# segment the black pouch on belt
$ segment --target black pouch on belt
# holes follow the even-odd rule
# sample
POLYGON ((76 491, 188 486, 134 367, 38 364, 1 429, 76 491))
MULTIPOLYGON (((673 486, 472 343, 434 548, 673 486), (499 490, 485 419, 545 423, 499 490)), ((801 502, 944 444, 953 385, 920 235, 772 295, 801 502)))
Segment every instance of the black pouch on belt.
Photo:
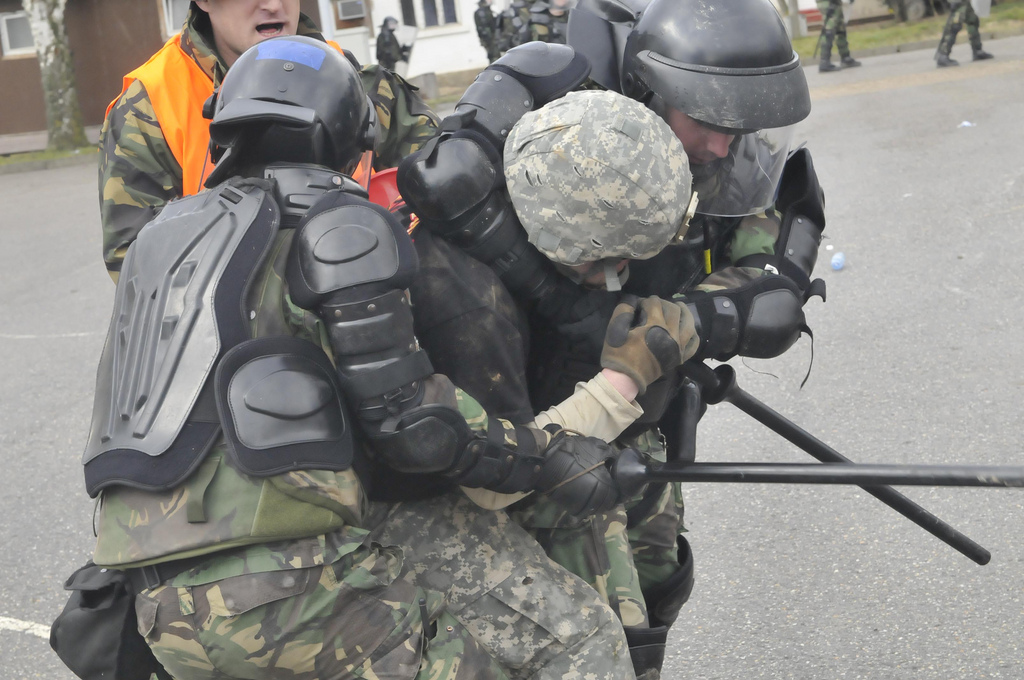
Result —
POLYGON ((71 591, 69 601, 51 626, 50 645, 72 672, 83 680, 148 680, 154 672, 162 679, 171 680, 169 676, 159 664, 143 637, 138 631, 133 592, 125 571, 99 567, 90 561, 71 575, 64 584, 65 589, 71 591))

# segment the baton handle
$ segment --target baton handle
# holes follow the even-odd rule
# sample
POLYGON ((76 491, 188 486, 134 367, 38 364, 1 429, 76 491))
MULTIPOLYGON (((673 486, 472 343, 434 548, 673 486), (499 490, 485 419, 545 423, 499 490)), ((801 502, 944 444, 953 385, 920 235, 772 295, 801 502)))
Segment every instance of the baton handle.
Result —
MULTIPOLYGON (((688 378, 702 385, 704 398, 710 404, 726 401, 735 406, 821 462, 830 463, 850 463, 850 460, 738 387, 734 368, 726 364, 720 365, 713 370, 702 363, 688 362, 684 365, 684 372, 688 378)), ((986 565, 991 559, 991 553, 982 546, 893 488, 879 485, 860 485, 862 489, 979 565, 986 565)))

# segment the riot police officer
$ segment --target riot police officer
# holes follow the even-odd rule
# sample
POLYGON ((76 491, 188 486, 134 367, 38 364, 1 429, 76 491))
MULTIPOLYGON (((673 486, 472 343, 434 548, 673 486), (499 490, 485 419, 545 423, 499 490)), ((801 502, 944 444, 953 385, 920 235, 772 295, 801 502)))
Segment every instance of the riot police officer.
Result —
POLYGON ((535 543, 496 514, 464 506, 459 525, 449 516, 420 516, 425 525, 485 529, 445 544, 446 567, 456 562, 484 580, 459 581, 477 596, 456 609, 428 580, 444 566, 403 563, 402 547, 372 544, 363 526, 368 479, 385 485, 379 496, 409 494, 391 475, 418 477, 421 497, 458 484, 507 492, 540 490, 582 514, 615 502, 615 491, 601 462, 611 451, 600 441, 523 427, 488 416, 433 368, 414 337, 406 289, 418 263, 404 226, 347 176, 374 142, 375 114, 351 62, 321 41, 293 36, 268 40, 241 55, 218 92, 210 128, 217 164, 205 192, 169 203, 129 247, 115 297, 115 308, 99 368, 92 424, 83 462, 88 492, 101 497, 95 563, 128 572, 147 643, 174 678, 206 672, 244 678, 278 669, 312 678, 361 676, 475 678, 558 678, 574 673, 610 679, 629 676, 621 633, 613 616, 581 582, 552 566, 535 543), (499 573, 546 598, 551 621, 516 616, 513 629, 491 613, 524 605, 499 573), (516 646, 516 635, 535 642, 528 650, 516 646), (515 565, 493 563, 515 555, 515 565))
POLYGON ((392 72, 399 61, 408 61, 410 46, 402 45, 395 34, 395 30, 398 26, 398 20, 388 15, 382 22, 376 42, 376 55, 378 64, 392 72))
MULTIPOLYGON (((683 296, 692 304, 701 342, 697 357, 723 359, 738 355, 768 357, 787 351, 805 327, 802 306, 809 296, 824 290, 811 276, 824 223, 823 200, 807 150, 789 154, 793 125, 809 115, 810 99, 801 66, 775 8, 766 0, 665 0, 584 1, 570 12, 568 47, 531 43, 512 50, 480 75, 442 125, 441 135, 404 163, 399 172, 401 190, 426 226, 491 265, 511 291, 559 334, 535 344, 532 372, 550 379, 530 382, 532 407, 539 409, 563 399, 578 378, 570 366, 593 375, 605 328, 617 298, 613 291, 574 291, 549 274, 551 265, 526 244, 495 163, 501 156, 509 130, 522 115, 590 81, 640 100, 662 117, 676 135, 689 159, 700 201, 697 214, 682 242, 649 260, 632 264, 626 290, 640 295, 683 296)), ((647 626, 627 631, 639 672, 658 673, 668 630, 693 587, 692 556, 681 536, 681 503, 677 488, 661 487, 631 517, 631 534, 649 615, 647 626)), ((679 382, 647 392, 648 433, 660 420, 671 421, 670 404, 679 382)))
POLYGON ((493 62, 500 54, 498 47, 498 19, 490 9, 491 0, 479 0, 478 8, 474 13, 474 22, 481 45, 486 49, 488 62, 493 62))

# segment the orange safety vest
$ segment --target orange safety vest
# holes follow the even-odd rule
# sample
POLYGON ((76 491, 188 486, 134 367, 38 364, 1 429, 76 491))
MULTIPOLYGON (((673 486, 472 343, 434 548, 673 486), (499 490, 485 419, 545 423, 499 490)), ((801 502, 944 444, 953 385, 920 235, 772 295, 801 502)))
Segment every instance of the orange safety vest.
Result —
MULTIPOLYGON (((167 144, 182 170, 183 196, 195 194, 203 189, 203 183, 212 170, 213 164, 209 154, 209 120, 202 116, 203 105, 214 92, 213 81, 180 47, 180 34, 170 38, 160 50, 144 64, 124 76, 122 93, 107 106, 106 116, 135 79, 141 81, 148 95, 167 144)), ((369 180, 371 151, 366 153, 353 177, 365 187, 369 180)), ((343 54, 343 49, 333 41, 326 42, 343 54)))

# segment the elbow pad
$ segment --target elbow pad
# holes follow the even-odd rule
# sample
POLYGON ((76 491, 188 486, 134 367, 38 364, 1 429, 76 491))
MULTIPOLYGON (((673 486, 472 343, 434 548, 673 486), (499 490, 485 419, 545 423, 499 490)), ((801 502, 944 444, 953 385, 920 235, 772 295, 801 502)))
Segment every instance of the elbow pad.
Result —
POLYGON ((723 362, 736 355, 757 358, 771 358, 780 355, 793 345, 807 327, 802 309, 803 297, 796 285, 786 277, 768 274, 738 288, 709 293, 695 292, 687 293, 685 300, 694 318, 700 345, 694 358, 700 360, 712 358, 723 362))

